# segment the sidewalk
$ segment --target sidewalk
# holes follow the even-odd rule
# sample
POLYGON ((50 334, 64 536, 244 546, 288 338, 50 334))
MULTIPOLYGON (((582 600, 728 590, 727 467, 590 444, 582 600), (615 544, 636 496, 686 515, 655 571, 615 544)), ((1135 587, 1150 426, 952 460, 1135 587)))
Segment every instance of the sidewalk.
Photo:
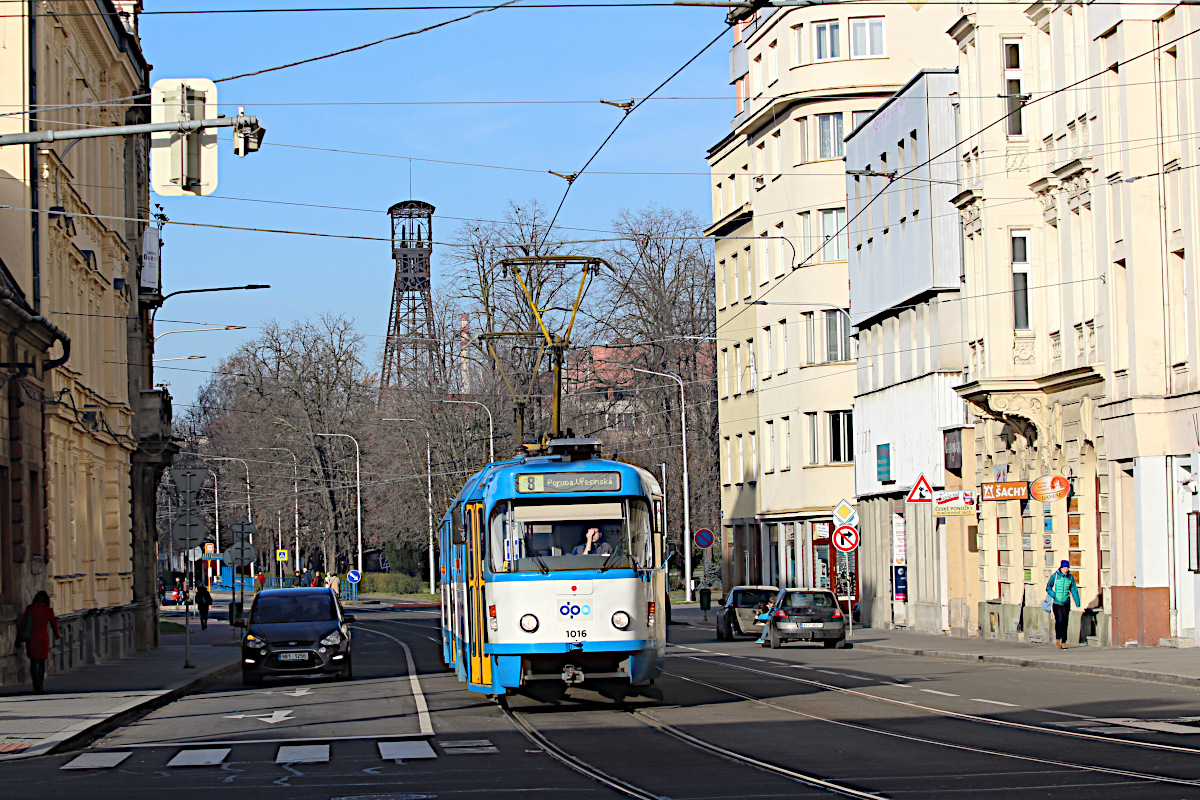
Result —
MULTIPOLYGON (((1002 640, 943 636, 898 630, 856 627, 851 640, 854 649, 866 651, 1082 673, 1200 688, 1200 650, 1163 647, 1111 647, 1101 648, 1076 645, 1061 651, 1050 644, 1032 644, 1002 640)), ((707 622, 703 621, 701 612, 694 606, 675 609, 675 620, 699 628, 715 629, 714 611, 710 610, 707 622)))
MULTIPOLYGON (((45 695, 33 695, 28 684, 0 687, 0 761, 46 754, 123 715, 131 715, 166 703, 186 693, 206 679, 236 668, 238 656, 237 639, 224 621, 210 621, 208 629, 200 632, 198 622, 193 622, 191 634, 191 669, 184 669, 184 637, 183 633, 162 635, 160 650, 140 652, 123 659, 81 667, 61 675, 47 675, 45 695)), ((169 607, 163 610, 163 619, 182 623, 182 608, 176 616, 169 607)))

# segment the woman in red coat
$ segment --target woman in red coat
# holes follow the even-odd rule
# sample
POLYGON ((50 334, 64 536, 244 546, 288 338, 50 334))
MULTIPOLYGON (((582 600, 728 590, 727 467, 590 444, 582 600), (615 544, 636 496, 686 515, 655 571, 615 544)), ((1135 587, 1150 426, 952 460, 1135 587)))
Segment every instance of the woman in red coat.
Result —
POLYGON ((50 648, 50 630, 52 629, 56 641, 60 636, 56 617, 50 605, 50 598, 44 590, 37 593, 22 615, 18 623, 18 641, 24 641, 31 668, 31 672, 34 691, 38 693, 44 693, 44 680, 50 648))

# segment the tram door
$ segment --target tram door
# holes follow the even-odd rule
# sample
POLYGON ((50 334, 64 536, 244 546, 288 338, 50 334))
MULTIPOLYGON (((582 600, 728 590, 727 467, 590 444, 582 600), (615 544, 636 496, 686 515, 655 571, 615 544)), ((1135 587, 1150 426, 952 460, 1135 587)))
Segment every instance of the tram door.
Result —
POLYGON ((487 624, 487 612, 484 593, 484 540, 483 507, 481 503, 473 503, 467 506, 467 588, 470 631, 469 652, 469 683, 491 685, 490 659, 484 653, 485 632, 487 624))

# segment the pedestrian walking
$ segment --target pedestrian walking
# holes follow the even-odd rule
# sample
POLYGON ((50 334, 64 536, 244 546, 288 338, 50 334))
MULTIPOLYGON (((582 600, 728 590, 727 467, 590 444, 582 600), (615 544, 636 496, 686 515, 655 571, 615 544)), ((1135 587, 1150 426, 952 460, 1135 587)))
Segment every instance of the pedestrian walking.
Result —
POLYGON ((291 582, 291 587, 302 587, 303 585, 300 570, 295 570, 291 582))
POLYGON ((1076 607, 1081 605, 1077 584, 1070 570, 1069 560, 1061 560, 1059 569, 1051 577, 1046 586, 1047 600, 1051 603, 1055 626, 1056 647, 1067 650, 1067 635, 1072 599, 1076 607))
POLYGON ((300 574, 300 581, 298 586, 305 587, 311 586, 311 575, 309 570, 306 566, 300 574))
POLYGON ((340 598, 340 578, 336 573, 332 573, 325 579, 325 586, 331 589, 335 595, 340 598))
POLYGON ((265 589, 266 583, 266 576, 260 569, 255 579, 256 593, 265 589))
POLYGON ((55 641, 60 638, 57 620, 50 603, 50 598, 45 590, 36 593, 31 603, 27 606, 18 622, 16 644, 24 643, 29 660, 34 693, 44 693, 44 682, 51 641, 49 634, 52 629, 55 641))
POLYGON ((319 587, 324 585, 324 581, 322 575, 320 571, 315 571, 310 587, 319 587))
POLYGON ((213 599, 206 585, 202 583, 197 587, 195 596, 202 630, 207 629, 209 610, 213 603, 213 599))

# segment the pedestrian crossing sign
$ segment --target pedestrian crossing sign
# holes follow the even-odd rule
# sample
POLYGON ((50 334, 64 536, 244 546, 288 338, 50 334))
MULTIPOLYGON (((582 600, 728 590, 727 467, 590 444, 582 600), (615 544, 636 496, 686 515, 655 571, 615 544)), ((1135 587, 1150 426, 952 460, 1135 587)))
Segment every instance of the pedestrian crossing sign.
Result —
POLYGON ((288 550, 284 549, 278 549, 276 552, 276 560, 279 562, 288 562, 288 550))

